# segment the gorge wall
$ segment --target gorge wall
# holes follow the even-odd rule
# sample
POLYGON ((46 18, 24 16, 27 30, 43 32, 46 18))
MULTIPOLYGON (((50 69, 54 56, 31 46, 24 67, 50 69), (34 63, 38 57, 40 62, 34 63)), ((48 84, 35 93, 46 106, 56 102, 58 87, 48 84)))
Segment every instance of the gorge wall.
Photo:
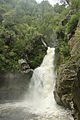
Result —
POLYGON ((56 101, 57 101, 57 103, 71 109, 72 110, 72 114, 74 117, 74 119, 80 120, 80 22, 79 20, 77 27, 76 27, 74 35, 72 36, 68 42, 68 44, 70 48, 70 58, 69 56, 68 60, 61 64, 60 65, 57 71, 57 79, 54 93, 56 101))

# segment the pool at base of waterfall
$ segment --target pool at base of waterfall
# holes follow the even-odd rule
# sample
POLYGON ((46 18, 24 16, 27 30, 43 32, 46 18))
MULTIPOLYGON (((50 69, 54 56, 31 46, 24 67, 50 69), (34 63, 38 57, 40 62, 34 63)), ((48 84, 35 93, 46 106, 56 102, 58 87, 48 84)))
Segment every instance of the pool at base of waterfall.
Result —
POLYGON ((0 120, 73 120, 72 116, 70 115, 70 111, 63 110, 65 109, 60 107, 59 108, 56 112, 56 110, 50 111, 50 110, 48 107, 45 112, 41 112, 38 108, 39 111, 38 112, 36 108, 33 107, 35 106, 30 106, 28 102, 28 104, 25 102, 17 102, 15 103, 9 103, 1 104, 0 107, 0 120))

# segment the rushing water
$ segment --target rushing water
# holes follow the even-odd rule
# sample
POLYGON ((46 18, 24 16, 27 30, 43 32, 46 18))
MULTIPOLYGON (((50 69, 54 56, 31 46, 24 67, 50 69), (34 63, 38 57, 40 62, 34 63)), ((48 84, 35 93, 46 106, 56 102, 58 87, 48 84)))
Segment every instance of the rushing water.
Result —
POLYGON ((8 102, 10 103, 1 104, 0 107, 0 120, 73 120, 73 119, 70 114, 70 111, 68 110, 66 110, 60 106, 57 105, 54 99, 53 93, 55 82, 54 63, 53 65, 55 49, 53 48, 48 48, 47 53, 47 55, 45 56, 43 61, 40 67, 36 68, 33 73, 33 74, 29 88, 29 89, 26 94, 24 98, 24 101, 12 103, 8 102))

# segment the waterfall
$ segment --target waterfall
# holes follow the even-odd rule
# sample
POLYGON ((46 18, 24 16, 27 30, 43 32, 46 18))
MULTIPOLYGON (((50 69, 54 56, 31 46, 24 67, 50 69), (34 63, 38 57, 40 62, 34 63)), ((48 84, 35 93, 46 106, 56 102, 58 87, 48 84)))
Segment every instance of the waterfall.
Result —
POLYGON ((47 54, 44 58, 42 64, 39 66, 41 67, 39 67, 34 70, 30 85, 29 89, 30 91, 30 95, 32 93, 33 96, 37 97, 36 95, 37 93, 38 97, 43 97, 44 98, 51 94, 53 92, 55 80, 54 68, 53 64, 54 65, 53 63, 54 59, 54 53, 55 49, 53 48, 48 48, 47 53, 47 54))
POLYGON ((2 118, 0 120, 2 120, 6 118, 6 120, 73 120, 72 116, 71 115, 69 110, 66 110, 62 107, 56 104, 53 93, 55 84, 55 78, 56 76, 54 70, 54 62, 55 50, 54 48, 50 48, 48 47, 47 53, 44 58, 42 63, 39 67, 34 70, 33 75, 31 79, 31 80, 28 91, 26 91, 25 99, 22 101, 18 101, 13 103, 9 102, 9 103, 0 104, 0 115, 2 118))
POLYGON ((55 48, 52 48, 48 47, 47 53, 44 58, 42 63, 39 67, 34 70, 33 75, 31 79, 31 82, 29 88, 29 97, 31 101, 32 108, 34 108, 35 113, 39 114, 43 114, 47 113, 47 115, 51 115, 51 113, 53 117, 54 116, 61 118, 61 120, 64 118, 65 118, 65 120, 66 120, 66 116, 67 114, 67 120, 72 120, 72 116, 71 118, 70 115, 68 117, 69 112, 67 111, 62 107, 57 105, 57 103, 55 101, 53 93, 55 86, 55 82, 56 76, 54 70, 54 60, 55 52, 55 48))
POLYGON ((54 63, 54 59, 55 49, 53 48, 49 48, 48 46, 47 54, 44 58, 42 64, 41 63, 40 67, 36 68, 33 73, 33 75, 31 79, 31 82, 29 88, 29 96, 32 101, 32 106, 34 101, 34 107, 39 108, 35 110, 37 111, 35 112, 41 112, 39 113, 43 112, 47 112, 45 111, 49 110, 49 107, 52 108, 52 112, 53 110, 53 108, 52 107, 54 102, 55 105, 56 103, 54 99, 53 93, 55 81, 54 66, 53 61, 54 63))

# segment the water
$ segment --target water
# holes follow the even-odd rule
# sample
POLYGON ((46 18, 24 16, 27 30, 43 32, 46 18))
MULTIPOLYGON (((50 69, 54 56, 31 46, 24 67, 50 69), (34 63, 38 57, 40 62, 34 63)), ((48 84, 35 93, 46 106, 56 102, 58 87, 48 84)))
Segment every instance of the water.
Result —
POLYGON ((29 89, 24 97, 24 100, 22 101, 15 102, 11 103, 11 102, 3 104, 0 105, 0 120, 73 120, 72 116, 70 115, 70 111, 68 110, 66 110, 62 107, 57 105, 54 99, 53 92, 55 84, 55 78, 54 67, 53 60, 54 62, 54 57, 55 49, 53 48, 48 48, 47 53, 47 54, 44 58, 43 62, 42 62, 41 66, 35 69, 32 77, 31 82, 29 86, 29 89))

